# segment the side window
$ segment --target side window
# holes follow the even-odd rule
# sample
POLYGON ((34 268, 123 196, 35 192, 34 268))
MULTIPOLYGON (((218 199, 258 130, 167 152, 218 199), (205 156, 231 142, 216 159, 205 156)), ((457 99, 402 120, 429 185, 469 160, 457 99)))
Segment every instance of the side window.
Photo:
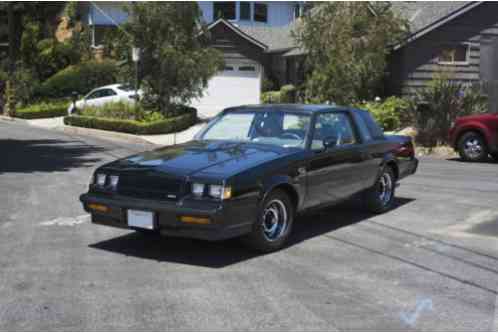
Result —
POLYGON ((88 100, 94 99, 102 97, 102 94, 103 90, 97 90, 93 92, 86 97, 87 101, 88 100))
POLYGON ((336 142, 336 146, 356 144, 358 141, 352 126, 351 120, 347 114, 343 113, 326 113, 322 114, 319 114, 316 121, 314 134, 312 142, 312 149, 324 149, 323 140, 333 138, 336 142))
POLYGON ((373 138, 371 134, 370 135, 370 131, 362 117, 356 113, 355 112, 354 117, 355 119, 362 137, 364 138, 366 142, 369 142, 373 140, 373 138))
POLYGON ((112 96, 117 94, 111 89, 105 89, 103 90, 102 91, 101 97, 107 97, 112 96))
POLYGON ((368 128, 370 135, 374 138, 372 139, 380 140, 384 138, 384 134, 383 131, 373 118, 373 116, 367 111, 363 111, 363 110, 359 112, 360 116, 363 120, 368 128))

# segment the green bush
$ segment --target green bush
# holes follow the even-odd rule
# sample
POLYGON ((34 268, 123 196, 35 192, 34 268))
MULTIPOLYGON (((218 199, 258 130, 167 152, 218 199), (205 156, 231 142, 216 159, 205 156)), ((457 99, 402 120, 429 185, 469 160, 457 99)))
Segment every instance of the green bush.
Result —
POLYGON ((367 110, 372 114, 381 127, 383 127, 385 131, 392 131, 398 129, 403 126, 410 125, 410 117, 413 106, 412 102, 406 99, 392 96, 381 102, 368 102, 357 105, 359 108, 367 110))
POLYGON ((36 92, 38 97, 51 98, 70 97, 73 91, 81 94, 85 94, 97 87, 115 83, 118 75, 118 68, 115 62, 108 60, 100 62, 92 60, 76 65, 72 65, 58 72, 43 83, 36 92))
POLYGON ((419 130, 420 141, 429 146, 439 145, 447 142, 448 138, 447 134, 453 121, 458 117, 476 113, 481 113, 487 111, 487 99, 481 92, 479 86, 469 86, 459 81, 451 79, 453 73, 447 73, 443 72, 435 76, 428 86, 417 92, 416 101, 418 104, 414 114, 416 125, 419 130))
POLYGON ((285 85, 281 87, 280 92, 280 103, 295 103, 297 90, 296 91, 296 86, 288 84, 290 85, 285 85))
POLYGON ((197 119, 197 113, 195 109, 189 109, 189 111, 181 115, 171 118, 158 119, 163 115, 153 111, 145 121, 106 118, 86 116, 68 116, 64 118, 64 123, 67 125, 90 128, 113 131, 142 135, 159 134, 166 134, 181 131, 187 129, 195 123, 197 119))
POLYGON ((16 117, 21 118, 28 119, 49 118, 65 116, 67 114, 67 110, 69 103, 68 101, 56 101, 54 102, 44 102, 27 106, 16 110, 16 117))
POLYGON ((280 91, 269 91, 267 92, 263 92, 261 95, 261 102, 264 104, 276 104, 280 103, 280 91))

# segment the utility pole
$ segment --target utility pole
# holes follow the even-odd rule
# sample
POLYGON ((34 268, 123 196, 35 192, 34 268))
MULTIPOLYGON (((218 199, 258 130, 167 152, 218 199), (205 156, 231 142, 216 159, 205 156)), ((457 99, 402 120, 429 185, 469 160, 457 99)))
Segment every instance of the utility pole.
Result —
POLYGON ((11 0, 11 2, 9 2, 7 6, 8 16, 8 34, 9 52, 9 74, 13 74, 15 70, 15 33, 14 10, 14 4, 11 0))
POLYGON ((8 16, 8 24, 9 62, 9 76, 6 87, 6 103, 8 115, 13 116, 15 115, 16 98, 15 97, 15 72, 16 58, 15 60, 16 53, 15 49, 16 39, 16 30, 14 12, 14 2, 10 1, 7 6, 8 16))

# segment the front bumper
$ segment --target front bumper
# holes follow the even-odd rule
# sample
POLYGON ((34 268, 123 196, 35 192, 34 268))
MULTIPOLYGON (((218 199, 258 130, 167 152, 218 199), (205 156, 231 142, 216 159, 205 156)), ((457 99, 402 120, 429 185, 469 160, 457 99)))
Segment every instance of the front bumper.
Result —
POLYGON ((147 200, 116 196, 109 197, 90 193, 80 195, 80 200, 83 204, 84 209, 91 214, 92 223, 121 228, 136 229, 128 226, 127 217, 127 210, 130 209, 154 212, 154 230, 166 236, 184 237, 216 241, 235 237, 251 232, 254 217, 248 211, 245 215, 240 214, 240 210, 246 210, 252 206, 238 202, 221 202, 198 200, 192 199, 175 202, 147 200), (179 216, 191 216, 210 219, 210 223, 200 225, 181 222, 179 216), (102 212, 91 209, 89 204, 99 204, 107 207, 109 211, 102 212))

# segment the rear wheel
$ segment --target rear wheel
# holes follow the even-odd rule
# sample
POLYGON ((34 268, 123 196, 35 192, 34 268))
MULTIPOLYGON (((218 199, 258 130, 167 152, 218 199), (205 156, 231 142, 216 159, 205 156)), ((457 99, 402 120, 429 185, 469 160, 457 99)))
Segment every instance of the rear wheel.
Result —
POLYGON ((288 195, 283 191, 279 190, 275 190, 268 195, 261 206, 256 223, 254 224, 252 232, 244 238, 245 243, 252 248, 262 252, 269 252, 277 250, 283 247, 291 232, 294 219, 294 208, 288 195))
POLYGON ((369 189, 365 192, 365 203, 367 210, 373 213, 383 213, 391 209, 394 203, 395 199, 395 189, 396 179, 392 168, 387 166, 383 170, 380 176, 374 186, 369 189))
POLYGON ((458 150, 460 155, 462 159, 466 161, 475 162, 482 161, 486 159, 488 155, 488 151, 486 143, 483 137, 479 133, 475 132, 468 132, 463 134, 458 143, 458 150))

